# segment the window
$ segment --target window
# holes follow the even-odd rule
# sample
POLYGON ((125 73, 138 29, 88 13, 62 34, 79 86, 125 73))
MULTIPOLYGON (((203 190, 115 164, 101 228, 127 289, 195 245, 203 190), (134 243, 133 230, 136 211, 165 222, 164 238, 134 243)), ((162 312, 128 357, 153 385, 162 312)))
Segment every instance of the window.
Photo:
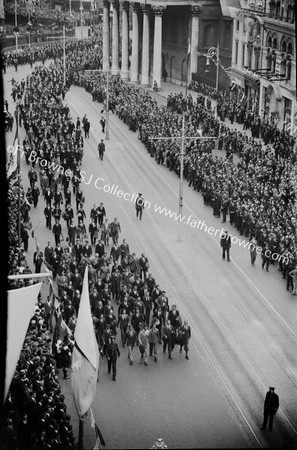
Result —
POLYGON ((244 67, 245 59, 245 52, 246 48, 245 44, 242 44, 242 67, 244 67))
POLYGON ((236 41, 235 46, 235 63, 237 66, 238 62, 238 51, 239 45, 238 41, 236 41))
POLYGON ((272 47, 273 49, 277 49, 277 40, 275 37, 273 40, 272 47))
POLYGON ((231 37, 231 27, 230 25, 226 25, 225 27, 224 40, 224 48, 230 49, 231 37))
POLYGON ((267 40, 267 47, 272 47, 272 39, 270 35, 267 40))
POLYGON ((272 58, 271 49, 269 48, 268 47, 267 52, 266 58, 267 62, 266 69, 269 71, 271 71, 272 63, 272 58))
POLYGON ((204 34, 204 47, 211 47, 215 45, 214 40, 214 27, 213 25, 209 25, 205 27, 204 34))
POLYGON ((282 43, 281 50, 284 54, 285 53, 287 52, 287 45, 285 39, 282 43))
POLYGON ((288 54, 293 56, 293 50, 292 45, 289 41, 287 48, 287 52, 288 54))
POLYGON ((239 20, 236 20, 236 31, 239 32, 240 24, 239 20))

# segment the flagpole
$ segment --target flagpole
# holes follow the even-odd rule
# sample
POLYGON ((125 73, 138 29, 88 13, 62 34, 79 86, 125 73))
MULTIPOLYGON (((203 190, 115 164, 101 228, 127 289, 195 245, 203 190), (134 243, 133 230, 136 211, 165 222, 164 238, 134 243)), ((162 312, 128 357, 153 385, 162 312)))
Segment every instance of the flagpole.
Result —
POLYGON ((52 273, 51 271, 49 272, 34 274, 23 274, 9 275, 8 278, 9 280, 28 279, 36 279, 48 277, 52 277, 52 273))
POLYGON ((18 209, 19 213, 18 222, 18 246, 21 247, 21 182, 20 161, 20 147, 18 142, 19 140, 19 107, 18 105, 16 106, 17 110, 17 118, 16 131, 17 151, 17 164, 18 184, 18 209))
POLYGON ((79 435, 78 446, 78 450, 84 450, 83 443, 84 426, 84 422, 82 418, 80 416, 79 423, 79 435))

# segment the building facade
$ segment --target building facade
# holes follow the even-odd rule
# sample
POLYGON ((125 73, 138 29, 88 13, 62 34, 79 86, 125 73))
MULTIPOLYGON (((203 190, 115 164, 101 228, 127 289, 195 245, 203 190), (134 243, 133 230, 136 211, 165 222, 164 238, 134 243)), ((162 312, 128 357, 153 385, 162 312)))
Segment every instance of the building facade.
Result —
POLYGON ((296 52, 295 29, 295 9, 293 0, 241 0, 241 8, 233 12, 232 79, 231 93, 237 101, 245 102, 263 119, 273 120, 280 129, 287 129, 293 133, 297 125, 296 94, 296 52))
MULTIPOLYGON (((122 78, 145 85, 152 85, 155 80, 159 87, 162 79, 183 84, 194 76, 206 79, 205 73, 206 53, 209 47, 220 45, 220 60, 223 66, 231 65, 232 41, 232 22, 231 15, 223 15, 220 0, 195 0, 191 1, 177 0, 161 1, 141 0, 137 2, 110 0, 103 0, 103 69, 107 70, 111 66, 112 73, 120 73, 122 78), (200 74, 198 69, 200 65, 200 74)), ((238 2, 240 0, 223 0, 228 1, 238 2)), ((228 76, 226 84, 230 84, 228 76)))

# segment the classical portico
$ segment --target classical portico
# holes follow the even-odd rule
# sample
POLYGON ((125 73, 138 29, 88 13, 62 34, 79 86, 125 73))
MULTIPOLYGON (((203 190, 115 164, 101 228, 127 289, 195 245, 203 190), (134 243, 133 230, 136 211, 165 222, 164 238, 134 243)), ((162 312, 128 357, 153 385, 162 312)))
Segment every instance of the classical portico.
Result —
POLYGON ((170 18, 166 14, 174 8, 180 8, 181 14, 177 13, 178 21, 183 17, 183 23, 178 25, 179 35, 182 35, 182 43, 178 43, 179 51, 182 55, 180 62, 176 57, 176 63, 181 67, 175 71, 181 70, 182 65, 187 61, 188 71, 188 77, 193 72, 197 72, 197 56, 199 33, 199 15, 201 8, 197 0, 193 0, 193 4, 178 0, 169 4, 165 1, 146 1, 132 2, 125 0, 103 0, 103 70, 110 70, 112 74, 119 74, 123 80, 128 80, 134 83, 140 83, 144 86, 152 86, 155 81, 160 88, 165 65, 170 65, 170 58, 168 54, 164 55, 164 20, 167 21, 167 31, 170 27, 170 33, 175 34, 175 23, 169 24, 170 18), (193 45, 191 53, 187 58, 188 38, 193 45))

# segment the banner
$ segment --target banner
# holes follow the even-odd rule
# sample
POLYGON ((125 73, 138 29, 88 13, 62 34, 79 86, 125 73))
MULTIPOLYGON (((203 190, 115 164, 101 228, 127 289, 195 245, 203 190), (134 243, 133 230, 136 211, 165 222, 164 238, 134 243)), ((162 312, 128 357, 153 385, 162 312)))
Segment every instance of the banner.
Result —
POLYGON ((8 314, 7 321, 7 343, 6 366, 4 401, 5 401, 8 392, 17 364, 30 321, 35 311, 35 306, 42 283, 38 283, 31 286, 23 288, 8 291, 8 299, 7 310, 8 314))
POLYGON ((93 321, 91 313, 88 286, 88 267, 86 267, 84 277, 82 293, 78 313, 76 326, 74 334, 75 342, 72 355, 72 390, 74 403, 79 417, 81 417, 87 412, 91 405, 95 396, 97 383, 97 378, 99 366, 99 353, 98 346, 93 325, 93 321))

